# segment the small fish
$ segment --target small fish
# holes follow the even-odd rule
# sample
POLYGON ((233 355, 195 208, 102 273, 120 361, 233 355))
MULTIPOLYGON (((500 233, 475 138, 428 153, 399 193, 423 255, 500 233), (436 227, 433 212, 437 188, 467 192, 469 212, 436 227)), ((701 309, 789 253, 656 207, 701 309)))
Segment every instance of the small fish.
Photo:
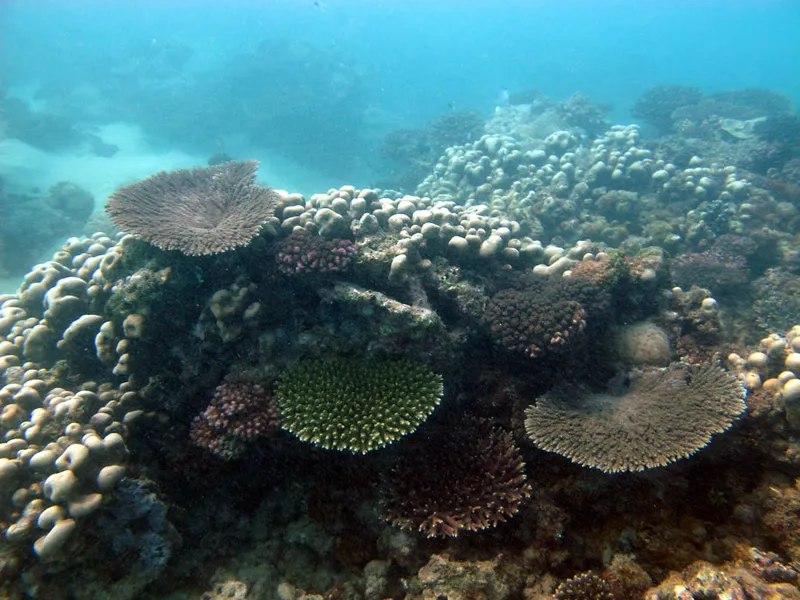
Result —
POLYGON ((497 100, 497 108, 503 108, 508 107, 510 103, 509 100, 510 96, 507 88, 502 87, 499 92, 497 100))
POLYGON ((326 10, 324 9, 328 6, 322 2, 318 0, 314 0, 313 4, 315 8, 319 9, 321 11, 326 10))

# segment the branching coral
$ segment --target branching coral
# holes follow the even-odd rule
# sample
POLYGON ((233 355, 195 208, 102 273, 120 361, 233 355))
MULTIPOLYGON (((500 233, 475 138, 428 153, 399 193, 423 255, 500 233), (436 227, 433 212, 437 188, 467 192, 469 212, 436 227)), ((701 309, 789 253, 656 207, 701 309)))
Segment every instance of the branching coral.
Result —
POLYGON ((248 244, 272 215, 277 201, 277 194, 272 188, 254 185, 257 161, 226 163, 212 167, 174 170, 170 172, 160 172, 146 179, 120 188, 112 194, 106 205, 106 211, 115 225, 163 249, 176 250, 188 255, 202 255, 219 253, 248 244))
POLYGON ((382 499, 385 517, 394 524, 404 529, 415 529, 431 537, 454 537, 465 531, 475 531, 493 527, 517 513, 521 505, 530 494, 531 486, 526 480, 521 453, 516 447, 510 434, 481 422, 468 421, 467 425, 447 429, 433 439, 417 438, 410 443, 408 450, 398 464, 385 478, 382 499))
POLYGON ((440 401, 443 391, 441 377, 423 365, 404 360, 367 364, 355 360, 336 359, 323 361, 298 361, 282 373, 278 383, 276 395, 284 428, 301 439, 328 449, 344 450, 356 453, 364 453, 382 447, 415 430, 431 413, 440 401))
POLYGON ((282 244, 276 258, 279 271, 289 275, 297 275, 309 273, 330 273, 344 271, 349 267, 358 251, 354 243, 345 239, 328 239, 320 236, 316 236, 304 230, 300 230, 291 234, 282 244))
POLYGON ((532 358, 538 357, 544 353, 562 349, 584 329, 586 313, 580 303, 572 300, 543 295, 537 290, 504 290, 494 295, 487 308, 486 315, 490 325, 493 337, 504 347, 512 351, 522 353, 532 358))
POLYGON ((633 380, 627 390, 622 394, 592 393, 573 385, 565 385, 552 390, 526 410, 525 428, 532 441, 542 449, 562 455, 581 465, 597 468, 605 472, 638 471, 668 464, 691 455, 708 444, 714 434, 726 431, 744 410, 744 390, 739 381, 715 365, 700 366, 677 363, 663 371, 643 374, 633 380))
POLYGON ((195 418, 191 427, 190 435, 195 444, 205 448, 224 459, 230 459, 242 454, 247 443, 268 435, 279 427, 280 420, 278 408, 272 396, 261 385, 233 379, 218 386, 211 402, 202 413, 195 418))

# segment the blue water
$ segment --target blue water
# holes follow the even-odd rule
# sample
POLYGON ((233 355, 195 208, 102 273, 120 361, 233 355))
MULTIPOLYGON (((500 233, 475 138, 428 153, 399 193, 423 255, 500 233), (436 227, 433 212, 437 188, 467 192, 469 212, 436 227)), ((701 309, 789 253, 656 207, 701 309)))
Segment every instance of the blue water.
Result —
POLYGON ((447 110, 450 104, 490 112, 500 87, 513 89, 533 87, 560 100, 580 91, 599 103, 612 103, 614 120, 626 120, 632 101, 653 84, 674 83, 699 86, 708 91, 762 86, 800 100, 800 6, 796 1, 600 2, 469 1, 407 2, 330 0, 318 7, 312 0, 200 2, 3 1, 2 7, 2 67, 5 89, 54 82, 69 88, 90 82, 92 67, 111 56, 121 56, 136 44, 184 43, 196 52, 186 68, 189 73, 219 68, 228 58, 253 49, 262 40, 303 41, 350 57, 364 83, 367 105, 387 112, 387 117, 411 124, 447 110))

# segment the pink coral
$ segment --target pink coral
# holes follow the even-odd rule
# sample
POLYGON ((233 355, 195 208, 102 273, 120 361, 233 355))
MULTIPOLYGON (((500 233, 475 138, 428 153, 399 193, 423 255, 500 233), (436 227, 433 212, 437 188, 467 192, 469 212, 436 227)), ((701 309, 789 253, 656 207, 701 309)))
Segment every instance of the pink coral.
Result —
POLYGON ((347 269, 357 254, 357 247, 352 241, 345 239, 329 239, 314 235, 304 230, 300 230, 291 234, 283 243, 280 250, 276 256, 279 270, 288 275, 294 275, 312 272, 321 273, 341 272, 347 269))
POLYGON ((189 435, 194 443, 209 450, 222 458, 231 459, 244 452, 245 444, 266 436, 278 429, 280 421, 279 410, 272 396, 260 385, 245 381, 226 381, 217 387, 212 401, 201 414, 194 418, 189 435))

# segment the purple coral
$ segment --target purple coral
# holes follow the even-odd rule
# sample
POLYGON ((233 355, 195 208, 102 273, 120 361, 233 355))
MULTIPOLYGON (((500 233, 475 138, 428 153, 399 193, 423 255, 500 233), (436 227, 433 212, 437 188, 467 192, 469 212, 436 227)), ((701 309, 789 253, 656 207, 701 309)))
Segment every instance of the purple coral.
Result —
POLYGON ((194 418, 190 432, 190 437, 196 445, 207 449, 222 458, 231 459, 243 453, 245 444, 266 436, 279 429, 280 415, 279 409, 272 396, 260 385, 245 381, 226 381, 217 387, 212 401, 201 414, 194 418))
POLYGON ((531 487, 524 473, 525 464, 511 434, 482 421, 470 418, 458 427, 450 427, 434 438, 417 437, 409 441, 409 450, 390 473, 385 476, 381 499, 386 519, 402 529, 420 531, 428 537, 456 537, 461 533, 492 528, 514 516, 531 493, 531 487))
POLYGON ((282 244, 280 251, 276 254, 276 260, 280 271, 288 275, 296 275, 308 273, 329 273, 342 272, 348 268, 358 252, 358 248, 352 241, 345 239, 329 239, 314 235, 304 230, 298 230, 290 235, 282 244))

